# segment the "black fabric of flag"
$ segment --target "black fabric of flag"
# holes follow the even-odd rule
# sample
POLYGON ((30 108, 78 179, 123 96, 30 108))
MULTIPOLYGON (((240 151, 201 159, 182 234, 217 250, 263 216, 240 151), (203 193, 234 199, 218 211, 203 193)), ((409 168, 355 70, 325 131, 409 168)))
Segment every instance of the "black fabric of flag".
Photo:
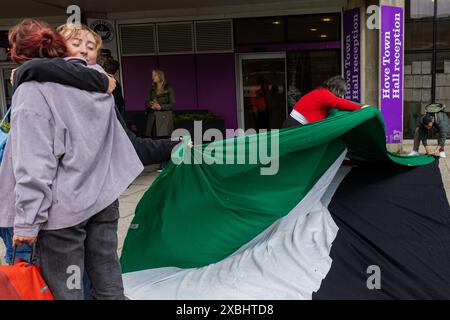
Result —
POLYGON ((330 271, 322 282, 320 289, 313 295, 313 299, 450 299, 450 208, 443 185, 438 160, 429 165, 410 168, 404 168, 365 164, 353 168, 340 185, 328 208, 340 230, 333 244, 330 255, 333 260, 330 271), (379 284, 381 289, 375 288, 379 284))

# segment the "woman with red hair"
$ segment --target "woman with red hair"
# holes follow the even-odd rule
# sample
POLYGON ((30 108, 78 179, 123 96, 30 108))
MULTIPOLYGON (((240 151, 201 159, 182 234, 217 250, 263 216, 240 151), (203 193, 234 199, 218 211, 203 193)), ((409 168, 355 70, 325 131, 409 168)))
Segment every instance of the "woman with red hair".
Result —
MULTIPOLYGON (((94 297, 98 299, 124 299, 120 266, 117 254, 118 197, 139 174, 143 168, 128 138, 116 118, 113 96, 103 93, 89 92, 57 83, 32 81, 20 84, 13 95, 10 136, 0 170, 0 227, 14 227, 14 245, 37 243, 43 276, 56 299, 83 299, 83 288, 81 280, 85 267, 91 281, 94 297), (67 286, 71 279, 79 279, 71 286, 67 286), (73 277, 75 272, 79 277, 73 277)), ((36 58, 63 57, 68 53, 64 39, 45 23, 34 19, 25 19, 11 30, 9 36, 12 60, 20 63, 36 58)))
MULTIPOLYGON (((10 36, 10 40, 14 48, 12 52, 14 60, 23 65, 19 68, 12 71, 11 81, 13 85, 13 91, 22 82, 29 81, 50 82, 54 82, 77 87, 82 90, 103 92, 107 92, 111 93, 114 89, 116 80, 111 77, 92 69, 83 67, 80 60, 69 60, 61 58, 30 59, 30 57, 40 56, 44 57, 49 56, 65 56, 64 49, 65 43, 61 42, 61 38, 56 38, 57 46, 46 47, 45 44, 52 41, 52 29, 42 22, 34 20, 26 20, 20 29, 18 25, 11 29, 10 36), (17 41, 23 43, 21 50, 17 51, 17 41), (13 81, 17 77, 22 81, 13 81), (42 32, 44 41, 40 38, 42 32)), ((0 236, 4 241, 6 249, 6 254, 4 258, 7 264, 13 264, 13 247, 12 243, 13 235, 13 228, 3 228, 0 223, 0 236)), ((16 248, 16 258, 21 258, 29 261, 31 252, 31 248, 26 244, 16 248)), ((70 54, 69 49, 66 54, 70 54)))

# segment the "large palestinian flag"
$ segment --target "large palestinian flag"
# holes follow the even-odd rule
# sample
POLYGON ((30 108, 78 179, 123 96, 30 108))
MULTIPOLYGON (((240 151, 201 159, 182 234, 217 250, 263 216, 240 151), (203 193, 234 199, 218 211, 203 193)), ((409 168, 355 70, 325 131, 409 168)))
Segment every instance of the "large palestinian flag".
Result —
POLYGON ((212 164, 170 164, 152 185, 139 203, 124 245, 121 259, 126 296, 132 299, 379 299, 450 298, 450 209, 443 187, 437 161, 431 157, 404 157, 386 152, 384 126, 380 113, 373 107, 353 112, 338 112, 323 121, 270 133, 239 137, 189 149, 179 148, 178 158, 203 159, 212 164), (279 140, 279 161, 277 174, 261 176, 261 164, 231 164, 230 158, 242 156, 242 149, 247 158, 255 153, 253 139, 279 140))

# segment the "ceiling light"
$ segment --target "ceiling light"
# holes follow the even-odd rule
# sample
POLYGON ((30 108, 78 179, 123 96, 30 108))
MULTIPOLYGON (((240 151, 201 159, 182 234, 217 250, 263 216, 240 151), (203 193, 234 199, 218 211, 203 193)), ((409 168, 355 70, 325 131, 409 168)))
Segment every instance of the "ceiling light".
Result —
POLYGON ((328 17, 326 18, 322 18, 323 23, 324 22, 328 22, 332 21, 332 19, 328 17))
POLYGON ((309 29, 311 32, 315 32, 319 30, 316 28, 311 28, 309 29))
POLYGON ((329 35, 323 34, 319 36, 322 38, 327 38, 328 36, 329 35))
POLYGON ((280 21, 276 20, 271 23, 274 25, 279 25, 282 23, 280 21))

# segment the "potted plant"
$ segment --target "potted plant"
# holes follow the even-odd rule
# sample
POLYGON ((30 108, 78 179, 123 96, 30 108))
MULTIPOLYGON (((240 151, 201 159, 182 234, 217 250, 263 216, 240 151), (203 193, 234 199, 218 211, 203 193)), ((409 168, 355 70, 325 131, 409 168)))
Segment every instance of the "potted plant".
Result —
POLYGON ((194 133, 194 122, 201 121, 202 127, 202 137, 206 130, 214 128, 220 130, 224 135, 224 121, 212 112, 182 112, 178 111, 174 116, 174 129, 182 128, 188 130, 193 137, 194 133))

